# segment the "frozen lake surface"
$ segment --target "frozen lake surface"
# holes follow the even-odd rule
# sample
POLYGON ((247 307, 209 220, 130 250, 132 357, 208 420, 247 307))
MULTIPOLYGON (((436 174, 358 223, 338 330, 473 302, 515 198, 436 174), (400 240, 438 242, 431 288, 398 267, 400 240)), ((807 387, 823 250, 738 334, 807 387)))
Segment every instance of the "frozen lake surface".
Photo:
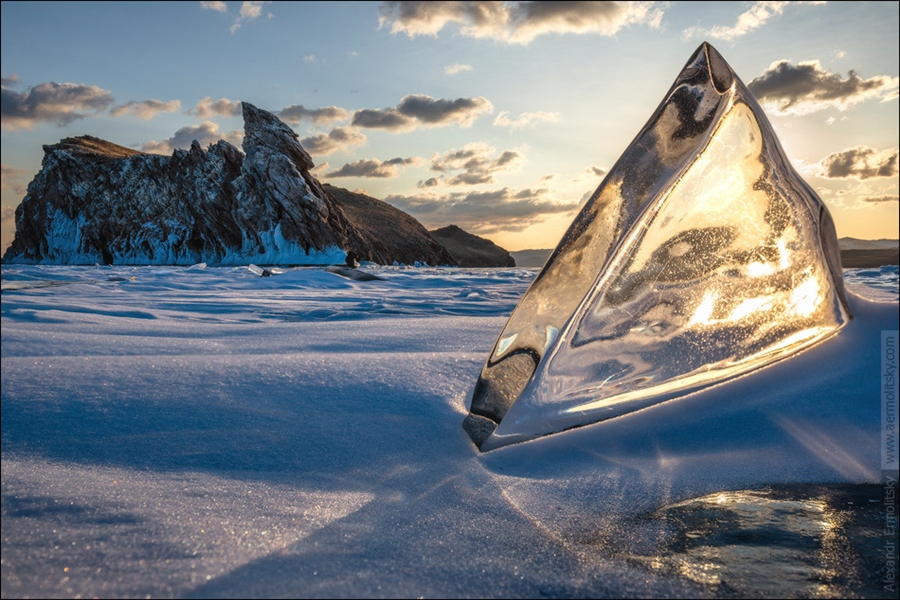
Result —
POLYGON ((628 415, 481 454, 461 428, 472 387, 491 346, 537 270, 362 267, 377 280, 359 282, 319 268, 284 269, 262 278, 245 268, 3 266, 2 273, 2 597, 76 597, 897 597, 885 589, 887 538, 882 527, 889 512, 881 462, 880 332, 897 330, 898 267, 844 271, 855 319, 836 336, 794 357, 727 383, 628 415))

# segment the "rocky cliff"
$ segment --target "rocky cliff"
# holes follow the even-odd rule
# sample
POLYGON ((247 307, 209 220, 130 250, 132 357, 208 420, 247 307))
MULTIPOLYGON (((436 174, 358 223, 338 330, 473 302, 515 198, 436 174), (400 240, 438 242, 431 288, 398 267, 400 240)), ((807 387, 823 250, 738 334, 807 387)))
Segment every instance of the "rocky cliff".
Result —
MULTIPOLYGON (((368 257, 368 260, 381 264, 392 264, 395 256, 430 256, 434 258, 423 261, 432 266, 455 265, 462 266, 446 248, 428 232, 424 226, 411 216, 383 201, 360 193, 351 192, 325 183, 323 187, 330 198, 334 200, 354 227, 362 243, 362 246, 352 248, 358 257, 368 257)), ((411 263, 416 261, 398 261, 411 263)))
POLYGON ((26 196, 16 211, 16 238, 3 257, 6 263, 83 264, 188 265, 206 261, 209 265, 274 264, 290 265, 343 263, 348 252, 354 252, 359 259, 382 263, 408 263, 448 264, 446 251, 421 228, 396 228, 387 223, 383 231, 362 229, 354 225, 310 172, 314 165, 293 131, 274 115, 243 102, 244 133, 243 152, 223 140, 203 150, 196 141, 189 150, 177 150, 170 156, 142 153, 89 136, 63 139, 59 144, 45 146, 42 168, 29 185, 26 196), (415 241, 401 245, 376 245, 380 236, 410 235, 415 241))

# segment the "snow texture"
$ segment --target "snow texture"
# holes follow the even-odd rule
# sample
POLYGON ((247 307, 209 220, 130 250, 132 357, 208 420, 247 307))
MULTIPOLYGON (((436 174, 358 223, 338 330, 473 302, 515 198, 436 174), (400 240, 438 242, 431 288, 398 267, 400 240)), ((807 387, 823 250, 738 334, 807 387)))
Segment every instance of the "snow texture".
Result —
MULTIPOLYGON (((670 529, 649 529, 648 511, 707 494, 782 484, 880 483, 880 332, 897 329, 897 267, 846 272, 853 320, 834 337, 779 363, 718 386, 619 417, 481 454, 461 427, 480 367, 507 318, 533 279, 536 270, 360 267, 381 278, 362 282, 319 268, 276 269, 262 278, 245 267, 77 267, 4 265, 2 271, 2 597, 698 597, 722 594, 722 589, 674 571, 630 560, 621 549, 638 546, 651 554, 670 529)), ((853 582, 845 578, 831 594, 854 595, 853 582)), ((760 595, 757 588, 731 588, 733 595, 760 595)))

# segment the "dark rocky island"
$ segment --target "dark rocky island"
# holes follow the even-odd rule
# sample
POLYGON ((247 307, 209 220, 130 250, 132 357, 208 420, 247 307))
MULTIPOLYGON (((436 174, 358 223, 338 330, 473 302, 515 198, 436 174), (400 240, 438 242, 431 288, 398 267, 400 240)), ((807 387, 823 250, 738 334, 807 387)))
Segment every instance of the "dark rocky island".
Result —
POLYGON ((268 112, 243 102, 245 133, 241 151, 224 140, 203 149, 196 141, 189 150, 176 150, 171 156, 143 153, 90 136, 67 138, 46 147, 41 170, 29 184, 26 196, 16 211, 16 238, 4 255, 2 262, 24 264, 83 264, 188 265, 204 262, 213 265, 274 264, 291 265, 344 263, 347 255, 381 264, 454 264, 451 256, 414 218, 380 201, 321 184, 310 172, 314 164, 291 128, 268 112))

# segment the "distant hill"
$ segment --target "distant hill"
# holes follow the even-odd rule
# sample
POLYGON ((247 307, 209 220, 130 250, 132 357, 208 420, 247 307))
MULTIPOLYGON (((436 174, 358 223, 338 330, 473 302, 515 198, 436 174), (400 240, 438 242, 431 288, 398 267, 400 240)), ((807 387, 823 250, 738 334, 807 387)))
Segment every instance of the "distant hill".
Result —
POLYGON ((450 225, 443 228, 428 232, 448 250, 455 260, 457 265, 461 267, 516 267, 517 263, 508 251, 488 240, 464 231, 456 225, 450 225))
POLYGON ((841 250, 886 250, 897 249, 900 245, 900 240, 896 239, 889 239, 867 240, 848 237, 838 239, 838 243, 841 250))
POLYGON ((543 267, 553 250, 554 249, 528 249, 524 250, 510 252, 514 259, 517 266, 524 268, 538 268, 543 267))
POLYGON ((881 239, 875 240, 865 240, 847 237, 837 240, 841 251, 842 267, 847 268, 873 268, 886 265, 900 265, 900 240, 881 239))
POLYGON ((431 235, 422 224, 410 215, 381 200, 359 193, 349 191, 326 183, 322 187, 331 199, 335 201, 355 229, 363 244, 352 248, 360 259, 364 258, 382 264, 390 264, 394 260, 412 265, 416 260, 426 262, 432 266, 438 266, 458 264, 445 246, 431 235))

